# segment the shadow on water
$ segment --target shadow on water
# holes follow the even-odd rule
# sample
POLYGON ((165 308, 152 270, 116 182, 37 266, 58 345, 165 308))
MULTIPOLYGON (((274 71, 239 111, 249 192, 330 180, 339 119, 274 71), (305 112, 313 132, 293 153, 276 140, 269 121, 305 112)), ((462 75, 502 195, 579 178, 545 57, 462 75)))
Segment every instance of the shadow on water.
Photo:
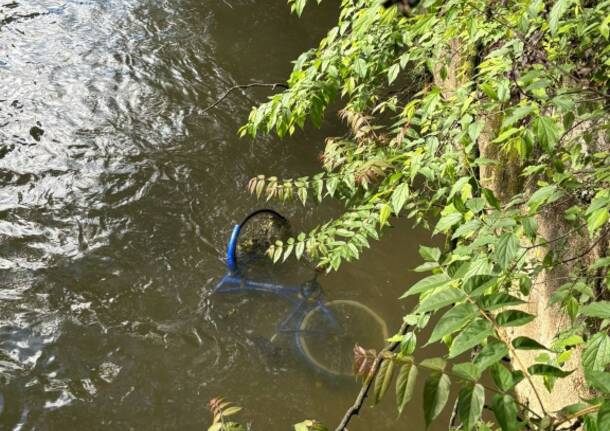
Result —
MULTIPOLYGON (((77 430, 88 429, 204 429, 210 418, 205 403, 219 394, 243 406, 255 429, 281 430, 306 417, 316 417, 331 425, 337 422, 359 386, 352 380, 332 380, 316 373, 292 349, 290 341, 268 342, 287 305, 278 298, 243 295, 211 299, 210 290, 225 271, 222 257, 231 226, 258 205, 243 189, 250 176, 260 173, 288 176, 314 173, 324 136, 341 132, 332 115, 320 131, 309 131, 280 145, 275 139, 239 140, 235 131, 246 119, 251 105, 265 99, 269 89, 235 92, 215 110, 201 112, 232 85, 254 81, 285 81, 293 58, 315 43, 336 18, 337 5, 330 1, 307 12, 302 20, 290 16, 284 1, 272 0, 88 0, 82 1, 8 0, 0 4, 0 322, 0 429, 77 430)), ((396 300, 414 276, 407 270, 418 262, 414 245, 426 237, 401 222, 356 265, 348 265, 339 273, 319 279, 328 298, 357 300, 384 315, 392 331, 407 307, 396 300)), ((405 428, 389 399, 354 423, 353 430, 392 430, 405 428)), ((280 209, 300 228, 308 228, 336 213, 337 205, 301 209, 292 204, 280 209)), ((407 422, 415 429, 423 429, 418 400, 407 422)))

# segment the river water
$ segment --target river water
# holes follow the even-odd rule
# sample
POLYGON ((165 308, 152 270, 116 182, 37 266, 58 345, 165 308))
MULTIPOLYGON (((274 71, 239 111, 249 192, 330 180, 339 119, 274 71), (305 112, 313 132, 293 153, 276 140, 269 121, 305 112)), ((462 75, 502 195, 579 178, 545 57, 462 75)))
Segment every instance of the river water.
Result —
MULTIPOLYGON (((353 379, 335 379, 318 373, 284 343, 272 345, 266 339, 287 308, 282 301, 262 296, 213 297, 210 290, 225 271, 223 253, 231 226, 261 204, 244 191, 248 179, 258 173, 294 176, 315 173, 324 137, 343 132, 332 114, 320 130, 312 130, 281 143, 272 138, 238 139, 236 132, 252 107, 272 92, 271 88, 235 91, 213 110, 203 111, 231 86, 255 81, 284 82, 297 55, 315 44, 337 17, 337 2, 328 1, 306 12, 302 20, 290 15, 284 0, 0 0, 0 430, 203 430, 210 423, 207 400, 219 395, 245 407, 240 417, 258 430, 288 430, 293 423, 311 417, 335 426, 360 387, 353 379)), ((426 238, 405 223, 399 223, 356 264, 345 265, 339 273, 318 278, 327 298, 357 300, 384 316, 392 332, 407 308, 396 299, 415 278, 408 269, 418 264, 416 244, 426 238)), ((402 419, 397 421, 391 393, 378 408, 365 409, 351 430, 424 429, 419 398, 402 419)), ((338 213, 340 206, 332 203, 315 207, 277 206, 298 229, 308 229, 338 213)))

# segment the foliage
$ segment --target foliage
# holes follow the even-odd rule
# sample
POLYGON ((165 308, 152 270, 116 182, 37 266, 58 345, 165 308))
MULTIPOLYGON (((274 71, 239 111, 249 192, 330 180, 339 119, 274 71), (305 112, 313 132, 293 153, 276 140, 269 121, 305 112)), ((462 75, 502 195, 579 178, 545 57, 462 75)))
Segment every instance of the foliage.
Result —
MULTIPOLYGON (((444 249, 421 246, 420 252, 425 262, 414 271, 430 274, 404 292, 403 298, 417 297, 417 304, 405 319, 413 324, 413 330, 404 336, 405 350, 384 360, 375 387, 375 399, 386 393, 395 373, 399 413, 409 401, 419 369, 429 369, 424 388, 424 411, 427 424, 435 419, 447 403, 451 382, 460 381, 457 410, 464 429, 489 429, 479 423, 483 406, 489 406, 501 430, 566 428, 572 420, 581 421, 587 431, 607 429, 610 391, 609 284, 610 255, 591 263, 585 259, 595 246, 605 240, 610 230, 610 155, 608 151, 610 1, 565 0, 541 1, 425 0, 402 15, 396 7, 386 8, 377 0, 342 0, 339 20, 317 47, 299 56, 288 82, 289 88, 253 110, 240 134, 275 133, 282 137, 304 127, 308 119, 318 127, 331 103, 337 100, 343 105, 340 114, 349 127, 344 136, 328 138, 321 158, 323 171, 316 175, 287 180, 260 175, 252 179, 248 188, 259 197, 321 201, 335 197, 346 204, 341 216, 283 243, 279 242, 268 251, 275 261, 307 255, 328 270, 337 270, 343 262, 356 259, 395 217, 406 216, 432 232, 448 238, 444 249), (569 264, 574 268, 550 300, 570 317, 572 325, 548 346, 527 337, 510 337, 506 329, 523 326, 535 318, 518 307, 527 302, 539 274, 569 264), (582 365, 587 385, 600 396, 557 412, 537 413, 516 402, 512 390, 521 380, 540 391, 533 378, 541 375, 548 390, 573 371, 564 367, 576 350, 582 348, 582 365), (416 364, 412 355, 418 335, 432 320, 437 322, 427 343, 445 343, 449 360, 470 352, 474 360, 453 365, 449 374, 444 357, 416 364), (555 213, 570 228, 557 238, 544 238, 538 228, 539 219, 555 213), (505 190, 494 189, 482 173, 499 171, 506 163, 517 168, 505 190), (517 360, 524 349, 540 351, 537 363, 526 368, 517 360), (561 245, 576 237, 588 238, 591 247, 580 252, 561 245), (420 81, 416 93, 400 86, 410 77, 420 81), (434 84, 442 79, 459 83, 450 92, 434 84), (481 377, 488 372, 494 386, 482 386, 481 377), (468 59, 453 71, 454 57, 468 59), (485 157, 484 147, 493 148, 496 158, 485 157), (516 360, 506 365, 500 362, 507 355, 516 360), (520 186, 513 192, 510 181, 520 186)), ((307 1, 290 0, 294 12, 301 13, 307 1)), ((360 358, 358 369, 366 370, 367 361, 360 358)))
MULTIPOLYGON (((207 431, 245 431, 250 429, 238 423, 226 420, 227 417, 234 415, 241 411, 241 407, 236 406, 231 403, 219 397, 216 397, 209 401, 209 408, 213 415, 213 422, 207 431)), ((327 428, 316 420, 306 420, 294 425, 294 431, 328 431, 327 428)))
POLYGON ((228 417, 236 414, 241 411, 241 407, 236 406, 229 402, 217 397, 209 401, 209 408, 213 415, 213 420, 212 424, 208 429, 208 431, 245 431, 246 429, 244 426, 238 423, 227 420, 228 417))
POLYGON ((324 426, 318 422, 314 420, 306 420, 302 422, 294 425, 294 431, 328 431, 328 429, 324 426))

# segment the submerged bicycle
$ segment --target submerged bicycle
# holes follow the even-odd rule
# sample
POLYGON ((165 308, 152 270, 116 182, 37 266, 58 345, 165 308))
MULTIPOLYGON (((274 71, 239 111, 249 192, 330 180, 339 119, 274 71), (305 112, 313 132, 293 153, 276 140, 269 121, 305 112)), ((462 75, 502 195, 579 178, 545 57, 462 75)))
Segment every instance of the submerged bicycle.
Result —
POLYGON ((247 268, 260 262, 269 246, 280 240, 286 240, 290 235, 290 227, 288 221, 278 213, 269 209, 262 209, 249 214, 241 223, 234 226, 228 242, 226 256, 227 274, 223 276, 214 288, 213 293, 218 294, 232 293, 274 295, 282 298, 292 306, 287 315, 276 325, 276 333, 270 338, 272 343, 280 333, 292 336, 298 352, 309 364, 322 373, 334 376, 351 374, 351 353, 355 344, 363 338, 374 338, 379 344, 388 337, 387 326, 381 317, 364 304, 353 300, 333 300, 326 302, 315 271, 308 281, 298 284, 285 284, 272 280, 252 279, 247 272, 247 268))

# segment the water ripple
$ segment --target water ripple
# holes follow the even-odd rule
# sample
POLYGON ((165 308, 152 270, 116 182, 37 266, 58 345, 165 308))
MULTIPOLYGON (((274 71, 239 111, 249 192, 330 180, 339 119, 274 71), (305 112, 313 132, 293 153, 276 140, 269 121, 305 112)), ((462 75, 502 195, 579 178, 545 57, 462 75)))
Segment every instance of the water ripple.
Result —
MULTIPOLYGON (((312 173, 325 131, 299 136, 288 149, 267 138, 251 142, 237 139, 236 131, 255 102, 263 100, 270 91, 235 92, 220 108, 203 114, 204 109, 233 85, 254 79, 275 82, 286 78, 292 57, 313 43, 333 20, 331 5, 306 22, 290 16, 284 2, 273 0, 64 0, 6 0, 0 4, 0 429, 202 429, 207 421, 206 401, 219 394, 238 400, 247 395, 261 429, 281 429, 263 412, 278 410, 274 390, 261 394, 261 385, 283 387, 287 395, 281 404, 287 415, 302 416, 293 392, 313 390, 314 380, 291 350, 291 338, 269 342, 287 306, 282 302, 252 298, 209 298, 210 289, 225 270, 222 257, 229 228, 257 203, 243 191, 248 178, 258 173, 287 175, 312 173)), ((311 224, 312 210, 306 210, 301 221, 311 224)), ((309 404, 331 409, 312 399, 309 404)))

